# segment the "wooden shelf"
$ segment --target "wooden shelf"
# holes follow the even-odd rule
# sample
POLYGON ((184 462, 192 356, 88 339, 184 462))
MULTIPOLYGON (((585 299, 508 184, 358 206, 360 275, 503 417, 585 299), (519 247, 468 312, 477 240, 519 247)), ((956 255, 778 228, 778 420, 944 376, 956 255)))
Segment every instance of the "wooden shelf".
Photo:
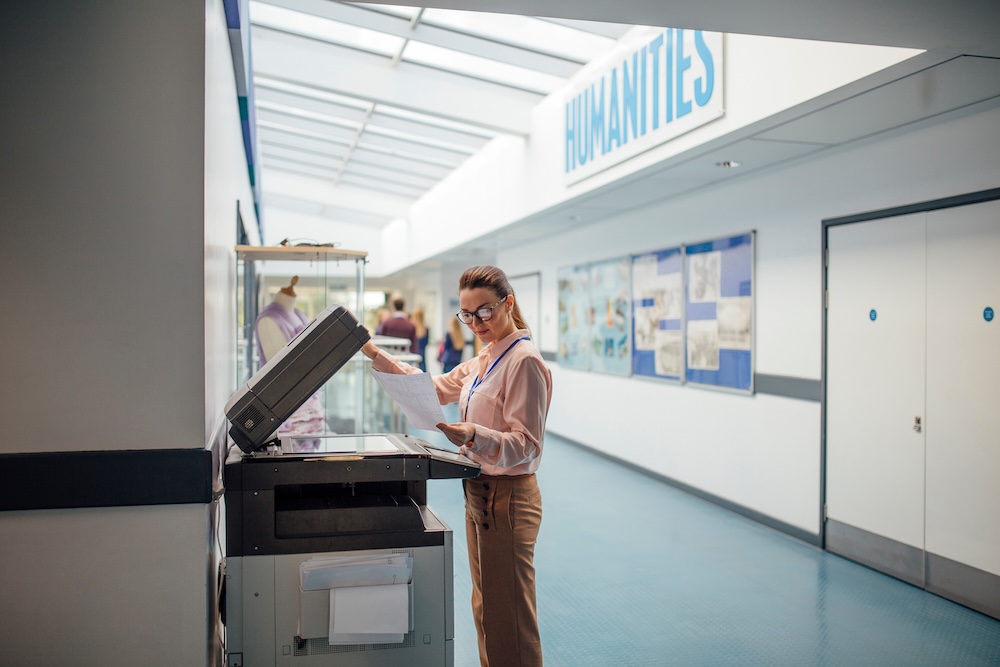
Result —
POLYGON ((238 258, 244 260, 312 261, 319 260, 335 261, 340 260, 347 260, 351 261, 364 260, 367 256, 367 252, 324 246, 259 246, 237 245, 235 248, 238 258))

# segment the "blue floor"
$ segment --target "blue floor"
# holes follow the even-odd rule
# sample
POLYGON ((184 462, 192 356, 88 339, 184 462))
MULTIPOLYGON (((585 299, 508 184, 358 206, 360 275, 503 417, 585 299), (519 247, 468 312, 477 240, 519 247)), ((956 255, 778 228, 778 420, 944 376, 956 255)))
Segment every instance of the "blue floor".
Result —
MULTIPOLYGON (((543 520, 536 552, 538 608, 545 663, 550 667, 701 665, 857 665, 1000 666, 1000 622, 976 612, 786 536, 580 448, 556 436, 548 435, 539 481, 543 496, 543 520)), ((477 643, 470 608, 471 590, 465 544, 461 482, 443 479, 428 484, 429 505, 454 529, 455 667, 478 667, 477 643)), ((414 434, 442 447, 447 444, 441 435, 417 430, 414 434)))

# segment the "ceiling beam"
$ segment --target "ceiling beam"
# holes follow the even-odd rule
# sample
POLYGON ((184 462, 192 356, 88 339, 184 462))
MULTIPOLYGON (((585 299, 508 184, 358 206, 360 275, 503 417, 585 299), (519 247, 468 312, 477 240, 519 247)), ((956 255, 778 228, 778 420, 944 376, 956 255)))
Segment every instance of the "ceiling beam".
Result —
POLYGON ((359 27, 386 33, 405 39, 411 39, 436 46, 566 78, 572 76, 585 62, 476 36, 435 26, 421 21, 412 26, 405 18, 369 10, 363 6, 325 0, 261 0, 268 4, 359 27))
POLYGON ((322 90, 486 128, 502 133, 525 136, 530 132, 530 113, 542 96, 409 63, 401 63, 396 67, 390 67, 388 59, 359 51, 260 28, 254 31, 254 74, 287 81, 289 72, 295 72, 295 82, 322 90))

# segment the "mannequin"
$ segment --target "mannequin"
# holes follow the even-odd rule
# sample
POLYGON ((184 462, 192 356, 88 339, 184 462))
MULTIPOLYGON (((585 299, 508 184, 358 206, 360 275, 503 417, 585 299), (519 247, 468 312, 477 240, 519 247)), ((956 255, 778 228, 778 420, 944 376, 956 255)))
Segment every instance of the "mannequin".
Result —
POLYGON ((258 316, 256 325, 257 333, 258 351, 262 365, 270 359, 296 335, 306 327, 310 320, 301 310, 295 307, 296 293, 294 288, 299 280, 298 276, 293 276, 289 285, 281 288, 276 294, 272 302, 262 310, 258 316))
MULTIPOLYGON (((294 289, 299 280, 298 276, 293 276, 288 285, 279 289, 271 303, 262 309, 256 321, 257 345, 261 366, 269 360, 310 323, 310 319, 299 309, 295 307, 296 293, 294 289)), ((278 435, 322 433, 325 429, 324 410, 320 394, 316 393, 312 396, 281 425, 278 435)))

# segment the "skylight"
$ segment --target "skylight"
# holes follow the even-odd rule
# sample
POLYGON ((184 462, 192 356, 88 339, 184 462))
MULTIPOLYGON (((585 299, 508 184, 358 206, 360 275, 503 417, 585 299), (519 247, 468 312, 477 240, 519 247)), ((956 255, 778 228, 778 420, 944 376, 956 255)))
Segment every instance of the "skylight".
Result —
POLYGON ((394 56, 404 44, 404 39, 385 33, 354 26, 312 15, 252 0, 250 4, 250 16, 253 23, 257 25, 390 57, 394 56))
POLYGON ((616 40, 527 16, 439 9, 426 9, 421 18, 421 22, 451 28, 497 41, 516 45, 539 52, 559 56, 583 64, 604 53, 614 45, 616 40))
POLYGON ((541 94, 548 94, 565 85, 566 79, 493 60, 415 41, 409 41, 403 51, 403 60, 433 67, 444 70, 541 94))

